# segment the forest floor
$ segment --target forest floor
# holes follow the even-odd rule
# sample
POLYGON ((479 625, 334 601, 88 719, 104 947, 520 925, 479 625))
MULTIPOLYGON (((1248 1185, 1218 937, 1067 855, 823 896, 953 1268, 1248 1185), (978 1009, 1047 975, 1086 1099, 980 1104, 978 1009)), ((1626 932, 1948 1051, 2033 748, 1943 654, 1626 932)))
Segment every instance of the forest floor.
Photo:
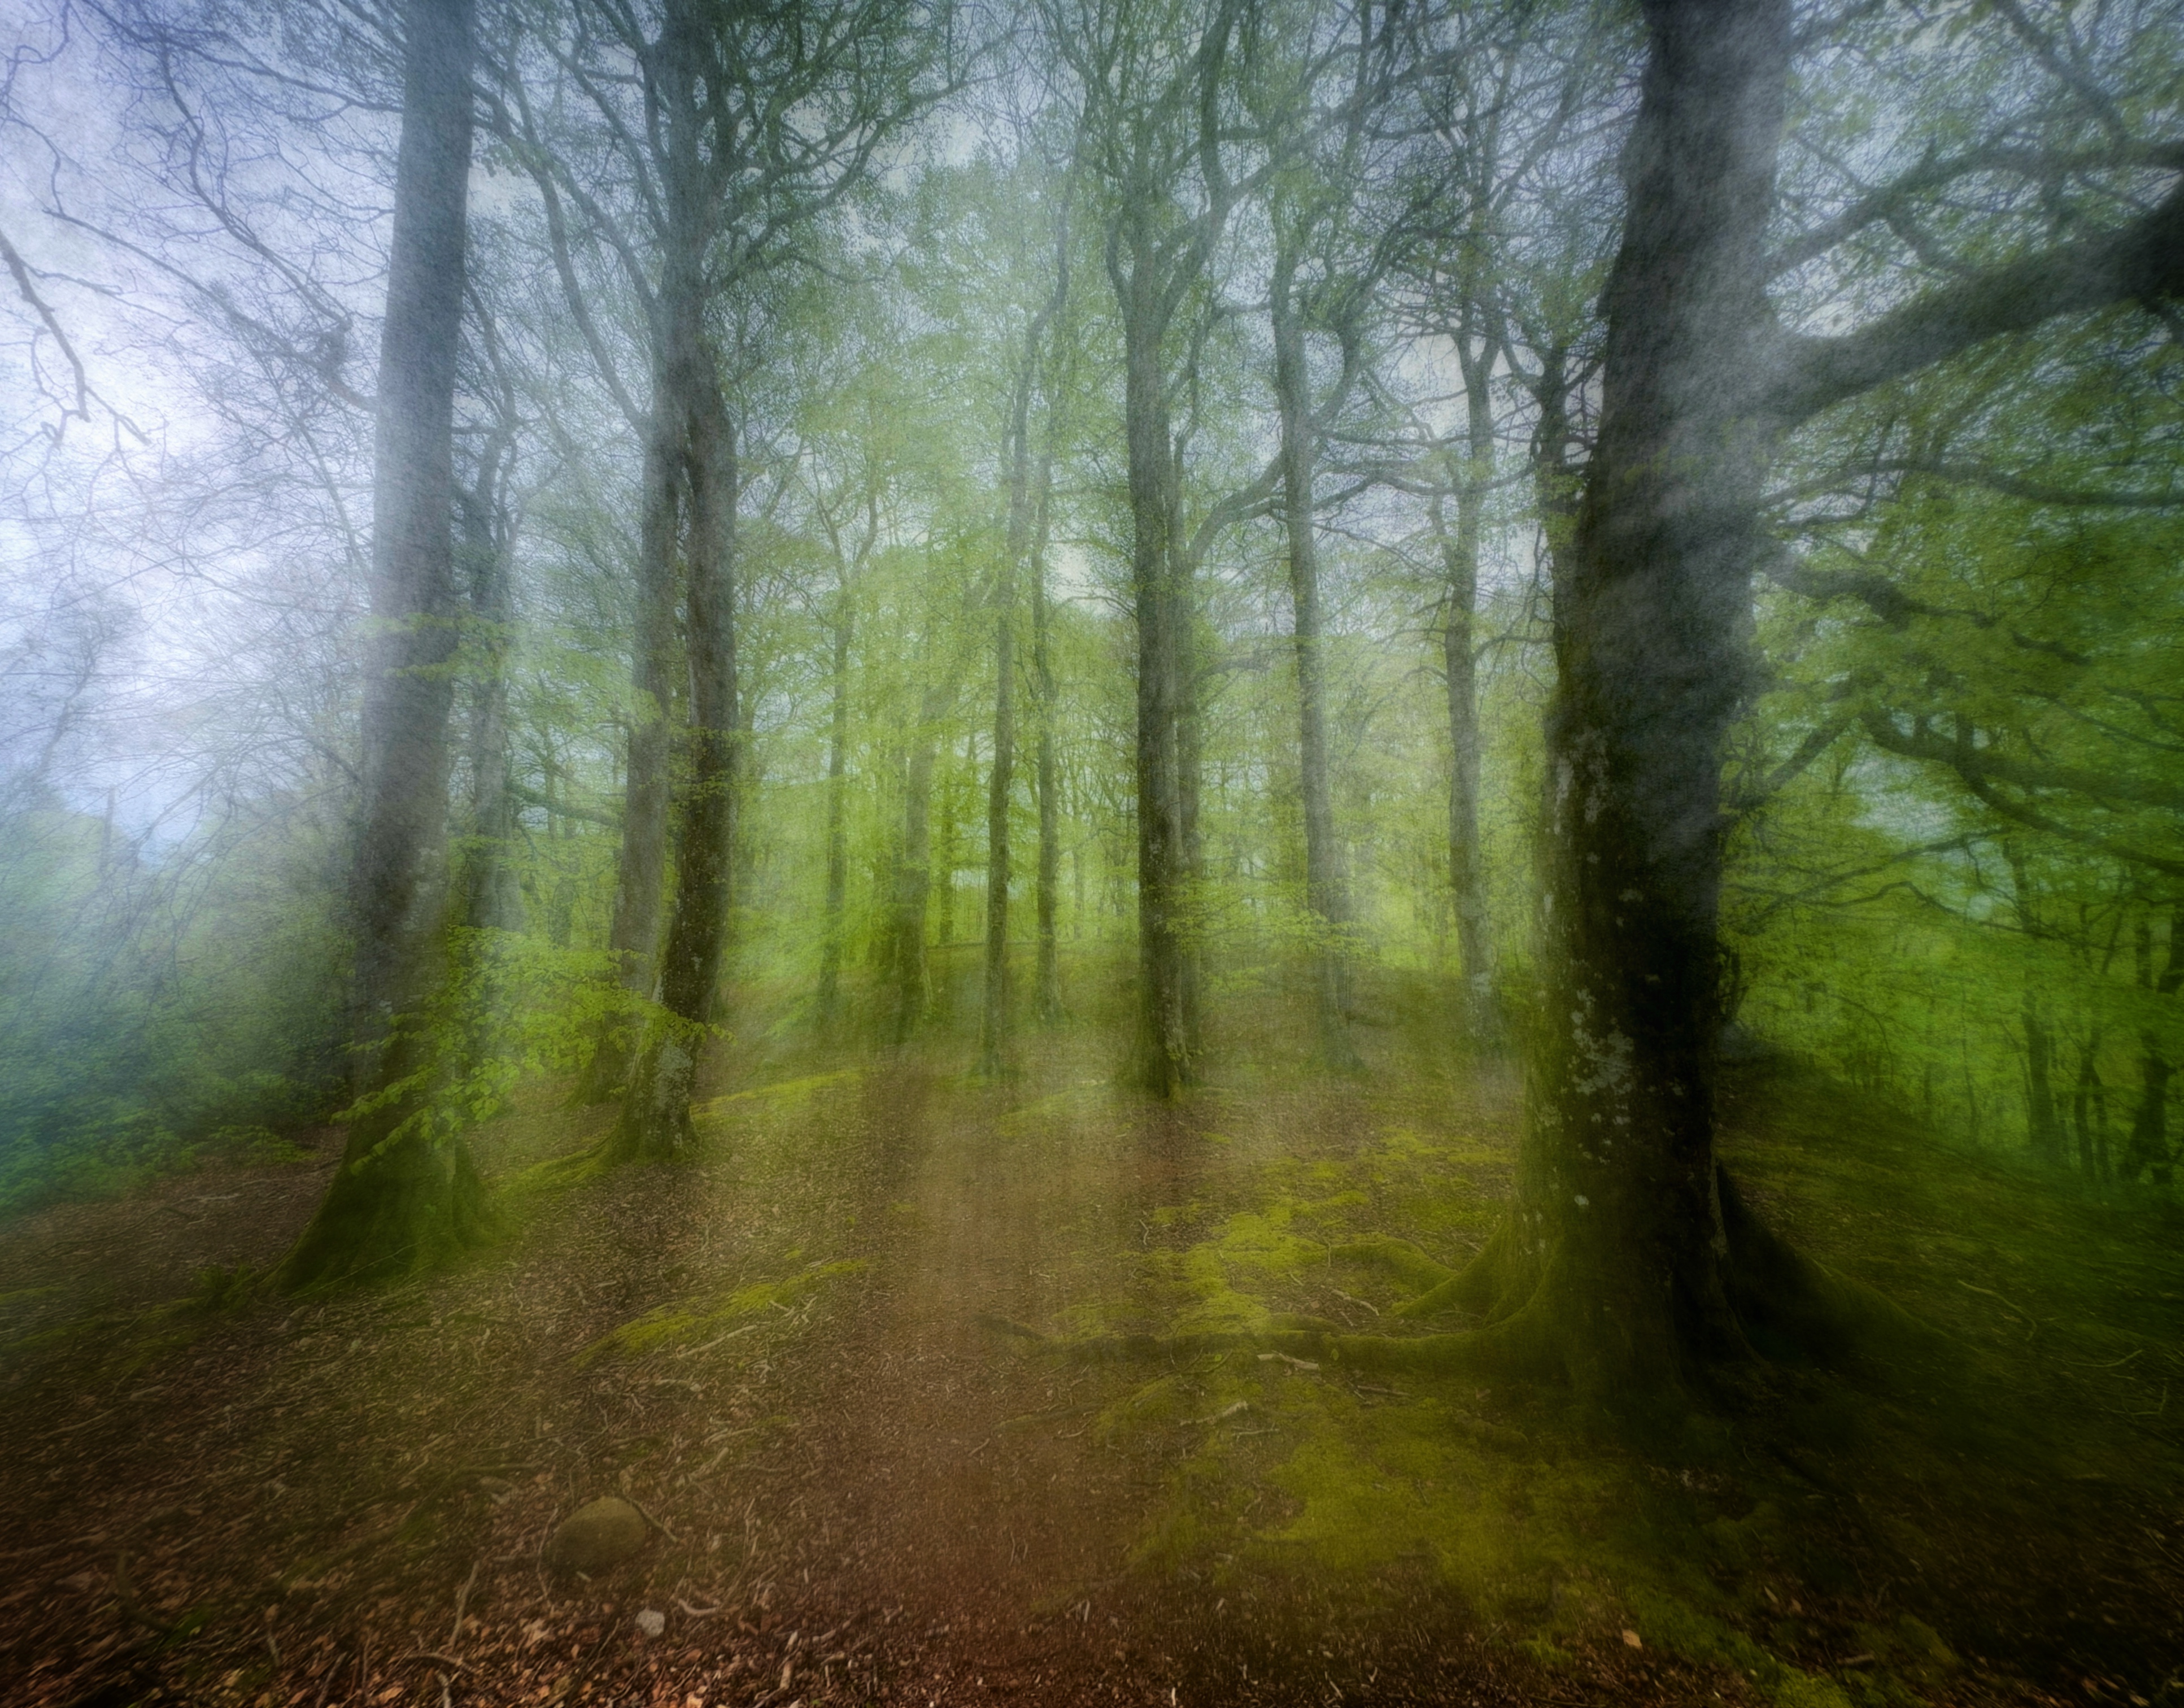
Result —
POLYGON ((1241 1351, 1172 1365, 1067 1360, 995 1320, 1054 1332, 1234 1325, 1297 1309, 1369 1329, 1403 1297, 1388 1276, 1328 1259, 1344 1240, 1396 1232, 1451 1263, 1481 1242, 1506 1192, 1518 1114, 1513 1080, 1413 1050, 1396 1028, 1363 1080, 1240 1073, 1168 1111, 1117 1090, 1091 1043, 1061 1041, 1019 1082, 983 1086, 914 1057, 834 1067, 756 1059, 710 1089, 695 1164, 552 1183, 611 1114, 559 1108, 544 1090, 479 1136, 510 1231, 472 1262, 425 1281, 298 1303, 228 1284, 235 1266, 270 1264, 304 1224, 338 1143, 320 1132, 290 1162, 212 1164, 117 1201, 50 1207, 0 1231, 0 1700, 10 1704, 338 1704, 1306 1703, 2184 1704, 2184 1223, 2166 1203, 2092 1203, 1997 1160, 1942 1152, 1901 1120, 1786 1069, 1747 1075, 1729 1154, 1763 1211, 1823 1259, 1881 1287, 1953 1338, 1947 1369, 1859 1378, 1786 1371, 1739 1415, 1639 1445, 1588 1426, 1554 1396, 1407 1372, 1401 1380, 1241 1351), (641 1554, 594 1579, 554 1575, 543 1546, 572 1509, 606 1493, 632 1499, 654 1527, 641 1554))

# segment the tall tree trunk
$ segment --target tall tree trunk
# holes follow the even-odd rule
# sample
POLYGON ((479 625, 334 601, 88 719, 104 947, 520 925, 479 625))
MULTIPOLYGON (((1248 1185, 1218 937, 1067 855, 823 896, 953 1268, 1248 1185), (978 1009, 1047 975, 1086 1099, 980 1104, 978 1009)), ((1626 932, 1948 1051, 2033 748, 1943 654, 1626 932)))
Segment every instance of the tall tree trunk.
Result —
POLYGON ((1010 1022, 1010 985, 1008 960, 1009 888, 1011 876, 1009 818, 1015 762, 1013 587, 996 621, 996 684, 993 730, 994 756, 989 775, 985 913, 980 1073, 991 1078, 1004 1073, 1010 1022))
POLYGON ((922 701, 920 723, 907 762, 905 786, 903 834, 897 862, 891 933, 896 991, 892 1039, 898 1047, 906 1043, 922 1019, 928 1002, 926 939, 931 889, 930 805, 941 723, 950 695, 939 684, 927 689, 922 701))
MULTIPOLYGON (((2136 1181, 2143 1171, 2159 1186, 2169 1182, 2175 1162, 2167 1141, 2166 1112, 2170 1082, 2176 1069, 2167 1053, 2163 1030, 2150 1013, 2140 1027, 2140 1086, 2130 1135, 2118 1173, 2124 1181, 2136 1181)), ((2173 997, 2184 985, 2184 903, 2171 910, 2165 964, 2156 974, 2151 923, 2142 919, 2137 927, 2134 943, 2138 985, 2148 996, 2173 997)))
MULTIPOLYGON (((1046 586, 1045 553, 1049 533, 1051 445, 1040 464, 1032 562, 1033 667, 1038 717, 1035 781, 1039 833, 1036 898, 1037 959, 1034 1013, 1042 1024, 1056 1024, 1062 1017, 1056 935, 1060 855, 1059 820, 1060 791, 1054 733, 1057 704, 1051 653, 1050 618, 1046 586)), ((1078 868, 1080 918, 1082 881, 1081 856, 1078 868)))
POLYGON ((469 831, 461 865, 461 923, 471 929, 515 931, 522 929, 523 906, 512 857, 516 826, 507 722, 507 654, 513 630, 511 556, 513 544, 500 482, 505 478, 505 447, 496 446, 487 455, 476 489, 460 494, 461 552, 480 665, 473 682, 469 735, 469 831))
POLYGON ((1319 1048, 1324 1065, 1339 1073, 1357 1072, 1362 1066, 1349 1027, 1346 942, 1351 914, 1334 823, 1326 733, 1323 641, 1313 498, 1317 446, 1301 319, 1294 293, 1297 257, 1287 242, 1279 242, 1272 275, 1270 311, 1280 434, 1279 457, 1294 619, 1293 638, 1300 718, 1300 773, 1306 855, 1306 901, 1313 921, 1312 990, 1319 1048))
POLYGON ((1706 0, 1648 0, 1650 53, 1623 169, 1629 199, 1622 242, 1605 293, 1607 338, 1599 433, 1569 550, 1557 554, 1554 607, 1557 680, 1546 726, 1546 993, 1537 1012, 1528 1125, 1519 1158, 1517 1208, 1496 1252, 1497 1310, 1525 1309, 1522 1328, 1592 1393, 1674 1381, 1684 1368, 1744 1345, 1732 1295, 1732 1245, 1760 1238, 1718 1170, 1713 1147, 1715 1054, 1719 1026, 1719 778, 1726 730, 1751 689, 1749 581, 1758 559, 1764 435, 1753 430, 1768 329, 1763 252, 1789 59, 1789 8, 1778 0, 1727 8, 1706 0))
MULTIPOLYGON (((2034 986, 2029 979, 2020 997, 2020 1016, 2024 1035, 2028 1147, 2040 1162, 2059 1165, 2063 1159, 2063 1138, 2053 1088, 2054 1042, 2041 1010, 2034 986)), ((2036 895, 2020 848, 2014 842, 2005 842, 2003 851, 2013 879, 2014 901, 2019 929, 2031 941, 2042 935, 2036 895)), ((1970 740, 1969 728, 1960 732, 1961 739, 1970 740)))
POLYGON ((1015 763, 1015 652, 1016 591, 1019 567, 1027 555, 1032 528, 1030 414, 1046 316, 1034 319, 1017 378, 1008 434, 1009 483, 1003 564, 995 594, 995 683, 993 721, 994 752, 988 790, 988 839, 980 1074, 993 1078, 1004 1073, 1010 1021, 1010 987, 1008 958, 1009 889, 1011 874, 1009 816, 1015 763))
POLYGON ((699 332, 694 312, 685 351, 689 392, 685 643, 689 682, 689 773, 676 827, 674 896, 660 967, 656 1010, 647 1026, 608 1154, 616 1159, 668 1159, 685 1153, 694 1140, 688 1112, 701 1047, 708 1034, 727 941, 732 899, 739 734, 737 714, 734 528, 738 471, 732 432, 711 349, 699 332))
POLYGON ((1457 523, 1452 534, 1442 528, 1438 496, 1435 501, 1434 525, 1442 542, 1446 588, 1443 634, 1445 680, 1451 756, 1448 833, 1451 882, 1468 1030, 1474 1041, 1490 1041, 1499 1030, 1479 815, 1480 742, 1477 696, 1474 629, 1484 505, 1492 472, 1493 423, 1489 383, 1492 358, 1491 345, 1474 346, 1474 329, 1467 324, 1458 329, 1459 354, 1465 385, 1467 418, 1466 458, 1456 481, 1457 523))
POLYGON ((2098 1061, 2102 1036, 2101 1028, 2097 1024, 2090 1026, 2086 1039, 2080 1044, 2078 1071, 2071 1104, 2079 1172, 2091 1181, 2103 1174, 2101 1153, 2106 1151, 2104 1131, 2097 1147, 2095 1132, 2096 1119, 2103 1130, 2106 1125, 2104 1090, 2098 1072, 2098 1061))
POLYGON ((608 1160, 668 1159, 685 1154, 695 1140, 688 1112, 702 1047, 707 1038, 729 925, 733 874, 739 738, 735 649, 737 457, 716 354, 705 329, 705 267, 716 211, 702 181, 697 136, 704 120, 696 35, 705 24, 694 8, 674 8, 666 21, 654 63, 665 120, 666 159, 662 170, 666 256, 653 312, 660 396, 672 404, 655 409, 680 428, 667 465, 683 499, 683 629, 688 690, 688 779, 676 814, 674 893, 657 974, 656 1002, 632 1065, 619 1119, 604 1150, 608 1160))
MULTIPOLYGON (((682 500, 684 429, 680 400, 662 363, 655 361, 651 415, 643 460, 632 661, 632 720, 627 736, 622 827, 608 947, 621 985, 632 998, 651 995, 666 854, 676 614, 676 548, 682 500)), ((603 1019, 593 1056, 579 1081, 575 1102, 600 1102, 621 1090, 642 1022, 629 1013, 610 1013, 603 1019)))
POLYGON ((847 873, 846 811, 846 758, 848 747, 850 665, 854 616, 851 584, 845 572, 838 592, 838 606, 833 628, 826 840, 827 868, 822 947, 816 1002, 817 1017, 822 1028, 834 1024, 839 1011, 839 976, 844 952, 847 873))
POLYGON ((1193 589, 1184 565, 1178 563, 1175 571, 1168 628, 1173 649, 1173 674, 1176 684, 1174 749, 1180 857, 1181 999, 1184 1036, 1190 1059, 1195 1063, 1203 1052, 1203 994, 1206 985, 1206 946, 1197 916, 1198 901, 1206 873, 1201 808, 1203 779, 1201 701, 1202 680, 1199 673, 1193 589))
POLYGON ((417 1269, 478 1236, 483 1220, 482 1189, 461 1134, 438 1131, 428 1115, 430 1047, 418 1008, 435 994, 443 970, 444 848, 454 633, 453 400, 461 317, 471 122, 472 13, 468 0, 413 0, 406 6, 404 99, 376 423, 372 608, 382 626, 368 663, 364 719, 362 818, 353 875, 361 1111, 350 1122, 342 1165, 280 1275, 289 1288, 417 1269))
POLYGON ((2053 1087, 2054 1040, 2034 996, 2028 989, 2024 996, 2021 1016, 2025 1033, 2028 1120, 2026 1141, 2036 1158, 2042 1163, 2059 1166, 2064 1159, 2064 1135, 2053 1087))
POLYGON ((1132 533, 1132 594, 1137 639, 1135 769, 1139 961, 1139 1074, 1148 1090, 1173 1097, 1194 1078, 1184 932, 1187 851, 1178 736, 1184 686, 1178 603, 1173 584, 1172 457, 1162 350, 1167 315, 1151 254, 1138 253, 1127 276, 1117 278, 1124 317, 1126 437, 1132 533))

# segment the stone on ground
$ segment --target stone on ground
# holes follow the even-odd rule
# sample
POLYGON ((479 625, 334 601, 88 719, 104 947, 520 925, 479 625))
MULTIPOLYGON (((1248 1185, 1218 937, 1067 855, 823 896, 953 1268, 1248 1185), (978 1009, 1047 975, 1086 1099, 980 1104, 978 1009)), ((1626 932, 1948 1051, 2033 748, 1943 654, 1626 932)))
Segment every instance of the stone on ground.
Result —
POLYGON ((560 1524, 549 1544, 547 1558, 558 1570, 598 1573, 630 1558, 643 1548, 649 1527, 640 1511, 627 1501, 607 1496, 581 1507, 560 1524))

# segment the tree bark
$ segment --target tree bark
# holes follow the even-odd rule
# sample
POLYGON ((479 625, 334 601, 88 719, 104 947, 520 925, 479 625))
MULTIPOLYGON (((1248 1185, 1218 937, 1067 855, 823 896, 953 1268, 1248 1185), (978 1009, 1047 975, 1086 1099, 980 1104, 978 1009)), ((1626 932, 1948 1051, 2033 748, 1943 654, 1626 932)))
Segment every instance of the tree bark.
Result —
POLYGON ((737 717, 734 529, 737 469, 733 433, 710 344, 699 335, 684 346, 689 390, 685 640, 689 681, 689 773, 676 829, 674 897, 660 966, 656 1009, 648 1024, 609 1152, 614 1159, 671 1159, 685 1154, 695 1141, 688 1112, 701 1047, 708 1035, 728 930, 732 896, 739 734, 737 717))
POLYGON ((817 1017, 822 1028, 833 1026, 839 1012, 839 977, 844 950, 847 874, 846 814, 850 670, 854 615, 851 585, 845 570, 839 587, 832 636, 826 846, 827 868, 822 946, 816 1000, 817 1017))
POLYGON ((461 923, 473 930, 518 931, 522 927, 523 907, 512 860, 516 824, 507 721, 507 652, 513 634, 511 539, 502 483, 506 477, 507 447, 496 442, 484 456, 476 488, 460 494, 462 559, 479 666, 472 684, 468 760, 470 774, 469 831, 461 865, 461 923))
POLYGON ((1187 851, 1178 736, 1183 688, 1178 601, 1173 583, 1172 456, 1162 349, 1167 314, 1152 255, 1139 252, 1117 282, 1124 317, 1126 444, 1132 531, 1132 594, 1137 638, 1135 767, 1139 948, 1139 1074, 1155 1095, 1172 1098, 1194 1079, 1184 914, 1187 902, 1187 851))
POLYGON ((375 455, 372 611, 382 625, 366 668, 361 823, 353 874, 360 1110, 350 1121, 341 1168, 279 1275, 288 1288, 377 1276, 423 1267, 479 1236, 484 1223, 483 1191, 460 1129, 443 1130, 430 1118, 431 1045, 419 1007, 435 994, 444 971, 444 850, 454 633, 453 410, 466 245, 466 195, 471 142, 472 12, 467 0, 411 0, 404 11, 406 47, 387 294, 379 366, 375 455))
POLYGON ((1719 1023, 1720 767, 1725 734, 1752 686, 1750 578, 1758 559, 1763 448, 1751 429, 1769 315, 1762 251, 1783 114, 1790 39, 1787 5, 1650 0, 1650 54, 1623 170, 1629 198, 1622 243, 1605 293, 1607 338, 1600 430, 1569 550, 1557 555, 1554 609, 1557 682, 1547 722, 1546 992, 1537 1022, 1534 1080, 1509 1254, 1581 1387, 1601 1391, 1673 1380, 1688 1365, 1742 1345, 1730 1296, 1730 1225, 1713 1148, 1715 1052, 1719 1023))
MULTIPOLYGON (((2144 1172, 2157 1186, 2168 1184, 2175 1160, 2167 1141, 2166 1117, 2169 1087, 2175 1069, 2168 1056, 2162 1030, 2149 1017, 2140 1027, 2140 1086, 2131 1131, 2118 1172, 2126 1181, 2134 1181, 2144 1172)), ((2155 973, 2152 926, 2143 919, 2137 926, 2134 943, 2138 985, 2148 996, 2173 997, 2184 987, 2184 904, 2171 908, 2165 964, 2155 973)))
POLYGON ((1362 1067, 1349 1027, 1346 942, 1351 913, 1334 823, 1326 734, 1323 640, 1313 500, 1316 437, 1301 313, 1294 294, 1297 256, 1287 243, 1278 241, 1271 280, 1269 316, 1273 333, 1275 391, 1279 416, 1283 516, 1287 536, 1299 710, 1301 792, 1306 853, 1306 901, 1312 923, 1312 978, 1316 1025, 1323 1064, 1335 1073, 1355 1073, 1362 1067))
MULTIPOLYGON (((608 947, 622 988, 634 1000, 650 996, 665 876, 670 790, 671 679, 675 648, 676 546, 682 501, 682 401, 663 366, 655 361, 652 407, 644 454, 632 654, 632 721, 627 734, 622 825, 608 947)), ((642 1023, 632 1013, 610 1013, 603 1020, 593 1056, 580 1080, 575 1101, 598 1103, 621 1091, 642 1023)))
POLYGON ((907 1042, 924 1016, 929 999, 926 939, 932 883, 930 809, 933 773, 940 738, 939 726, 951 696, 942 684, 928 688, 922 700, 920 720, 906 767, 902 840, 897 862, 891 935, 895 991, 893 1040, 898 1048, 907 1042))
POLYGON ((1014 388, 1008 436, 1009 480, 1003 564, 995 594, 995 682, 993 721, 994 752, 988 790, 988 840, 983 1002, 979 1073, 995 1078, 1005 1073, 1010 1019, 1008 938, 1011 848, 1009 818, 1015 761, 1015 628, 1017 577, 1030 544, 1032 517, 1030 414, 1046 316, 1043 313, 1032 321, 1014 388))
POLYGON ((676 814, 674 895, 657 974, 656 1001, 632 1066, 619 1119, 605 1148, 607 1160, 666 1160, 683 1156, 695 1142, 688 1110, 701 1050, 707 1039, 730 920, 739 741, 735 645, 735 519, 738 472, 734 440, 716 354, 705 326, 705 264, 718 214, 700 167, 699 135, 704 119, 698 70, 699 16, 680 7, 670 12, 652 67, 665 119, 666 260, 654 311, 660 391, 655 414, 679 430, 679 442, 663 442, 667 469, 683 502, 683 621, 688 712, 688 779, 676 814))
POLYGON ((1040 465, 1032 563, 1033 673, 1038 719, 1035 779, 1039 834, 1036 898, 1037 954, 1034 1012, 1041 1024, 1054 1025, 1062 1019, 1056 928, 1060 857, 1059 822, 1060 790, 1054 732, 1057 703, 1051 653, 1050 621, 1045 575, 1045 551, 1049 533, 1051 446, 1040 465))
POLYGON ((1448 832, 1451 881, 1468 1030, 1475 1043, 1498 1035, 1490 923, 1479 823, 1480 745, 1477 699, 1474 629, 1484 504, 1492 471, 1493 422, 1488 385, 1492 350, 1474 349, 1472 327, 1458 328, 1458 351, 1465 386, 1467 415, 1466 458, 1456 480, 1457 524, 1452 535, 1442 527, 1438 496, 1433 520, 1442 542, 1446 588, 1442 640, 1451 758, 1448 832))

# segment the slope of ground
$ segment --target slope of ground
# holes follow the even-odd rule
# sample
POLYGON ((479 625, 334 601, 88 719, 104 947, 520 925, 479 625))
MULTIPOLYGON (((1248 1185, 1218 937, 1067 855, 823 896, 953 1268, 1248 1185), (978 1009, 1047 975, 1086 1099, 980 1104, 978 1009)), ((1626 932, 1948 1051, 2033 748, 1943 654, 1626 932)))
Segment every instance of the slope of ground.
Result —
POLYGON ((1506 1190, 1517 1093, 1506 1074, 1451 1072, 1388 1041, 1384 1072, 1357 1084, 1239 1075, 1173 1113, 1117 1091, 1081 1041, 1011 1086, 981 1086, 903 1058, 715 1086, 698 1164, 545 1186, 536 1164, 585 1146, 608 1116, 534 1106, 483 1136, 511 1226, 501 1245, 432 1281, 298 1305, 192 1274, 272 1258, 308 1214, 326 1163, 207 1170, 121 1203, 53 1208, 8 1229, 0 1253, 7 1360, 0 1376, 0 1671, 10 1703, 136 1703, 1462 1702, 2181 1700, 2176 1412, 2181 1262, 2164 1210, 2074 1203, 2001 1166, 1943 1158, 1869 1110, 1826 1110, 1793 1074, 1753 1085, 1733 1157, 1771 1212, 1832 1263, 1890 1287, 1970 1348, 1973 1375, 2026 1396, 2020 1422, 1798 1377, 1748 1426, 1639 1448, 1597 1438, 1544 1397, 1235 1354, 1172 1366, 1072 1360, 986 1325, 1026 1322, 1059 1334, 1304 1311, 1368 1328, 1396 1302, 1387 1277, 1327 1260, 1344 1239, 1394 1231, 1448 1262, 1476 1246, 1506 1190), (543 1546, 575 1507, 610 1493, 634 1500, 653 1525, 643 1553, 595 1579, 555 1576, 543 1546))

